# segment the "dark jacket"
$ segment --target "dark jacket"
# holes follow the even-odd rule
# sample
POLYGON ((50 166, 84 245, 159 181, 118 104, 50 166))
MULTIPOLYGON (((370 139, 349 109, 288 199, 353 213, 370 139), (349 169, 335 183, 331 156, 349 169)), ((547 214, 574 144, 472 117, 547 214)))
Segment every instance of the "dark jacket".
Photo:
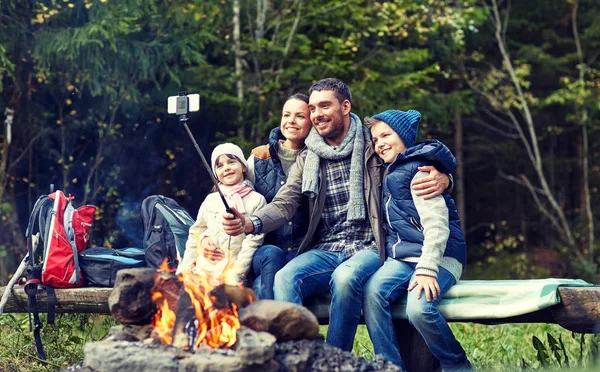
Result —
MULTIPOLYGON (((386 236, 386 249, 395 258, 420 257, 424 239, 420 216, 415 207, 410 188, 411 181, 418 171, 418 166, 433 165, 439 170, 445 170, 452 172, 456 167, 456 160, 448 148, 436 140, 427 140, 416 145, 399 154, 393 163, 387 167, 383 184, 383 200, 388 232, 386 236)), ((466 265, 466 245, 461 228, 460 219, 454 201, 448 193, 442 194, 448 209, 450 234, 443 255, 457 259, 465 268, 466 265)))
MULTIPOLYGON (((257 147, 252 152, 254 159, 254 164, 255 190, 266 198, 267 202, 271 202, 279 190, 287 182, 287 177, 284 172, 278 154, 278 150, 281 145, 279 141, 285 139, 279 128, 274 128, 271 132, 269 138, 269 144, 257 147)), ((309 221, 308 214, 308 207, 307 203, 302 203, 293 217, 288 221, 275 230, 265 235, 264 245, 271 244, 277 246, 287 252, 295 251, 299 248, 308 228, 309 221)))

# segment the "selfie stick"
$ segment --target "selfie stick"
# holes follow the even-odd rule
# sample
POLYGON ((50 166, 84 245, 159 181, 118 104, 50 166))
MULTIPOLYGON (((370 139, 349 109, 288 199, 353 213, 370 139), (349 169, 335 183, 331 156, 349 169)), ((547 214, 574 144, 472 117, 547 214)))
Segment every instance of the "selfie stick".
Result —
MULTIPOLYGON (((211 179, 225 206, 226 213, 234 214, 232 210, 229 206, 226 200, 224 195, 221 190, 211 168, 208 163, 196 141, 187 124, 188 118, 187 113, 178 114, 179 121, 183 124, 189 136, 193 143, 195 148, 200 156, 209 174, 211 179)), ((180 92, 178 96, 185 96, 188 94, 185 92, 180 92)))

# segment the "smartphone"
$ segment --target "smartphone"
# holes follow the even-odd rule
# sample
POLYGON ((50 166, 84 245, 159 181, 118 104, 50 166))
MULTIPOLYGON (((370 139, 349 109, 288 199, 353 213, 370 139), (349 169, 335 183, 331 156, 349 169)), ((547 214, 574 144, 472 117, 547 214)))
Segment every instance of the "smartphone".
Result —
POLYGON ((190 94, 188 95, 182 95, 172 96, 168 97, 168 114, 174 114, 181 115, 186 114, 190 112, 196 112, 200 110, 200 94, 190 94))

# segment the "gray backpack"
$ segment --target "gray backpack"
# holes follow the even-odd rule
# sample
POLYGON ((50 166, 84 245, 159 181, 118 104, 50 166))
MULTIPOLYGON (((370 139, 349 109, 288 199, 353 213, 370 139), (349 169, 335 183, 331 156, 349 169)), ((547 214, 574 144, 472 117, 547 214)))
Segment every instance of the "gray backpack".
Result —
POLYGON ((190 214, 173 199, 160 195, 154 195, 146 198, 142 203, 141 213, 144 230, 143 246, 145 254, 145 259, 148 267, 159 267, 166 259, 170 268, 175 269, 178 263, 183 257, 190 227, 193 225, 194 221, 190 214))

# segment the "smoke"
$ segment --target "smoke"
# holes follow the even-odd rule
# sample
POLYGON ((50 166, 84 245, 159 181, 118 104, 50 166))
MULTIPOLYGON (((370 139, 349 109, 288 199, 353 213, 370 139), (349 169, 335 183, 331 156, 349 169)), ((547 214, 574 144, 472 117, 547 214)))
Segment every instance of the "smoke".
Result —
POLYGON ((141 216, 141 201, 133 200, 129 198, 122 203, 121 207, 117 210, 115 218, 115 223, 118 234, 115 240, 114 245, 115 248, 130 247, 136 247, 143 248, 143 226, 141 216))

